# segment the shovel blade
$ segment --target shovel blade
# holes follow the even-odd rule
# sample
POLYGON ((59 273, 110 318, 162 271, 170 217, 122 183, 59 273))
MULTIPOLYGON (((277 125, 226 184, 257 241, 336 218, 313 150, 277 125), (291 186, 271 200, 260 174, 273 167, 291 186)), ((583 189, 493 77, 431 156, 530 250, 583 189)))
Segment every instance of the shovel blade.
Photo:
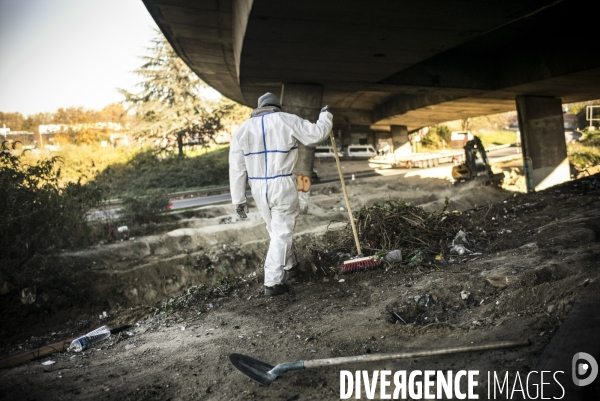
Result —
POLYGON ((235 368, 243 374, 260 384, 267 386, 269 386, 274 379, 269 376, 268 372, 275 367, 266 363, 242 354, 230 354, 229 359, 235 368))

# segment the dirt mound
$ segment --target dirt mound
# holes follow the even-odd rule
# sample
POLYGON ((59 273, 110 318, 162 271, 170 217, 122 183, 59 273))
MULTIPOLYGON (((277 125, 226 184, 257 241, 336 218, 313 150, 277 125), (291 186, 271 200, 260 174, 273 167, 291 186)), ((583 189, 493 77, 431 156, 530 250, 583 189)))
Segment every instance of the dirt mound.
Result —
MULTIPOLYGON (((133 323, 133 338, 112 338, 77 357, 64 353, 52 355, 55 365, 43 366, 38 360, 3 372, 0 391, 7 399, 188 399, 339 399, 339 368, 290 372, 267 387, 260 387, 239 374, 227 361, 227 354, 238 351, 273 364, 289 361, 430 348, 485 343, 489 341, 531 339, 532 345, 525 348, 354 366, 349 369, 414 369, 449 370, 457 368, 518 372, 525 376, 573 307, 600 294, 599 267, 600 193, 588 178, 532 194, 520 194, 489 205, 461 211, 461 225, 469 241, 475 241, 481 254, 443 255, 443 261, 424 258, 342 276, 334 269, 313 269, 305 258, 303 275, 292 285, 292 293, 273 298, 263 297, 260 268, 249 268, 240 277, 205 285, 197 285, 153 308, 131 310, 118 306, 108 310, 108 319, 98 320, 96 311, 37 328, 36 341, 29 340, 36 325, 19 332, 3 327, 3 355, 87 331, 80 322, 88 319, 90 329, 103 324, 133 323)), ((319 219, 326 225, 328 215, 341 214, 316 207, 298 236, 298 251, 310 254, 311 249, 324 248, 314 233, 319 219)), ((246 222, 247 235, 258 231, 259 223, 246 222)), ((485 375, 480 376, 479 389, 487 388, 485 375)), ((404 183, 390 182, 393 187, 404 188, 404 183)), ((355 198, 362 196, 355 185, 355 198)), ((226 239, 229 233, 212 238, 226 239)), ((382 187, 374 183, 370 191, 382 187)), ((343 230, 345 221, 336 226, 343 230)))

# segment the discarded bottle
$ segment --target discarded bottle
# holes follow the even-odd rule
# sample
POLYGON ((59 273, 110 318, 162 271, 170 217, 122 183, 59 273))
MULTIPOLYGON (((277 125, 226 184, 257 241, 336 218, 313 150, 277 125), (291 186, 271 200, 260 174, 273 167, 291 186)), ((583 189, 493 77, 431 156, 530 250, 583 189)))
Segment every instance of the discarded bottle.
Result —
POLYGON ((389 252, 384 258, 387 262, 391 262, 392 263, 397 262, 401 262, 402 260, 402 254, 400 249, 396 249, 389 252))
POLYGON ((462 245, 455 245, 451 247, 450 254, 455 255, 462 255, 466 253, 472 253, 471 251, 462 245))
POLYGON ((91 332, 90 332, 83 336, 73 340, 70 346, 66 351, 75 352, 80 352, 87 349, 93 345, 106 339, 111 335, 110 331, 107 326, 103 326, 91 332))

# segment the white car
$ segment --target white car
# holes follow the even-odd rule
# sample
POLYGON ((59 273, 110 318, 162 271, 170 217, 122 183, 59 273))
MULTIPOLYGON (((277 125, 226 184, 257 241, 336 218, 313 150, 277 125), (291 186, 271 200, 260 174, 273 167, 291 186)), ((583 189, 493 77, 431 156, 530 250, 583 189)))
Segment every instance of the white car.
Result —
MULTIPOLYGON (((334 158, 334 151, 332 146, 317 146, 315 149, 315 157, 329 157, 334 158)), ((338 150, 338 156, 341 157, 345 155, 342 151, 338 150)))
POLYGON ((372 145, 350 145, 347 149, 347 153, 349 157, 360 158, 369 158, 373 157, 377 155, 377 152, 372 145))

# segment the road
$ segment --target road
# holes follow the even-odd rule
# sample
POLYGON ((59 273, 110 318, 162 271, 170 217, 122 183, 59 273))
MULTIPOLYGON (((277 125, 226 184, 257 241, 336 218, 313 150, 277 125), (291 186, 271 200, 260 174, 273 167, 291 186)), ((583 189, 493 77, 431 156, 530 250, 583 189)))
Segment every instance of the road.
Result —
MULTIPOLYGON (((368 163, 365 159, 365 167, 363 170, 354 172, 355 178, 365 178, 381 176, 398 175, 407 175, 411 176, 418 175, 428 175, 428 173, 435 173, 434 170, 444 169, 444 166, 419 169, 392 169, 376 171, 368 168, 368 163)), ((176 210, 222 203, 231 202, 231 196, 228 192, 224 194, 177 200, 172 200, 172 210, 176 210)), ((520 148, 509 147, 488 152, 488 158, 491 164, 509 160, 520 157, 516 150, 520 148)), ((335 175, 328 175, 318 183, 312 186, 317 186, 332 182, 336 182, 340 179, 335 175)), ((96 211, 91 216, 92 219, 101 219, 106 218, 107 211, 96 211)), ((118 215, 120 208, 116 206, 108 211, 114 216, 118 215)), ((345 179, 351 180, 351 173, 345 173, 345 179)), ((247 197, 252 198, 251 192, 247 190, 247 197)), ((451 166, 448 163, 446 167, 451 166)))
MULTIPOLYGON (((203 197, 193 198, 182 200, 176 200, 172 202, 173 210, 214 204, 231 201, 231 194, 225 194, 203 197)), ((488 152, 488 158, 491 164, 512 159, 521 154, 516 152, 518 148, 509 147, 488 152)), ((384 174, 374 171, 355 172, 355 178, 365 178, 386 175, 404 175, 410 172, 415 172, 415 170, 403 169, 390 169, 384 174)), ((312 186, 317 186, 332 182, 340 181, 338 177, 329 177, 312 186)), ((421 171, 429 170, 437 167, 433 167, 428 169, 417 169, 421 171)), ((345 174, 347 179, 351 179, 350 174, 345 174)), ((247 191, 247 197, 251 197, 250 191, 247 191)))

